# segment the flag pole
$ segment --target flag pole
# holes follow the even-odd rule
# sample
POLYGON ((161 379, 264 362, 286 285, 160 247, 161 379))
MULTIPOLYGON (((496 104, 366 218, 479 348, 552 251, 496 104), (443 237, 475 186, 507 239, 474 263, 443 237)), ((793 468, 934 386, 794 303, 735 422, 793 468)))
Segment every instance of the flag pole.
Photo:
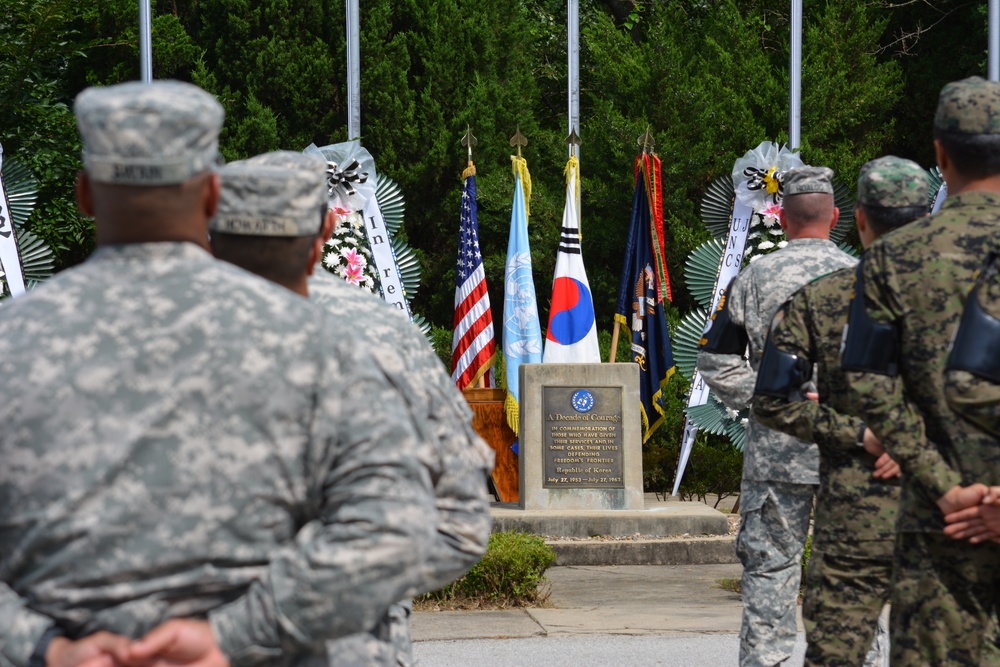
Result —
POLYGON ((346 5, 347 40, 348 116, 348 140, 358 139, 361 135, 360 88, 359 8, 359 0, 347 0, 346 5))
POLYGON ((789 125, 789 145, 792 150, 797 149, 800 145, 801 103, 801 76, 802 54, 802 0, 791 0, 791 37, 790 60, 790 102, 789 125))
MULTIPOLYGON (((579 90, 579 0, 568 0, 567 32, 568 38, 568 117, 569 133, 575 133, 580 126, 579 90)), ((573 146, 569 145, 569 156, 573 156, 573 146)), ((577 156, 579 159, 579 144, 577 144, 577 156)))
POLYGON ((988 80, 992 81, 996 81, 1000 80, 1000 0, 989 0, 988 5, 988 80))
POLYGON ((148 84, 152 82, 151 41, 151 33, 150 0, 139 0, 139 29, 140 51, 140 80, 144 83, 148 84))

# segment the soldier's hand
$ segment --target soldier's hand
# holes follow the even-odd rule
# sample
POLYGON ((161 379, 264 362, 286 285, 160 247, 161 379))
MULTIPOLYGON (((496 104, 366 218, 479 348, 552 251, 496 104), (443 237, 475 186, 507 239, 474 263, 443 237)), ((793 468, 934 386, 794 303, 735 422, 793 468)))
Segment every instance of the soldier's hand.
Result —
POLYGON ((182 665, 188 665, 192 667, 229 667, 229 661, 218 646, 210 625, 206 620, 175 619, 166 622, 153 630, 140 640, 132 644, 129 654, 130 663, 147 667, 170 667, 182 665))
POLYGON ((818 392, 806 392, 806 397, 807 399, 818 403, 819 401, 819 396, 818 392))
POLYGON ((872 476, 876 479, 889 479, 900 476, 901 472, 899 466, 887 453, 883 453, 875 462, 875 468, 872 476))
POLYGON ((64 637, 55 637, 50 643, 45 657, 47 667, 119 667, 127 656, 130 642, 127 638, 107 632, 99 632, 74 642, 64 637))
POLYGON ((943 514, 948 515, 967 508, 971 508, 980 504, 990 491, 989 487, 980 483, 976 483, 966 487, 958 486, 953 487, 936 501, 943 514))
POLYGON ((877 436, 868 428, 866 428, 863 435, 862 444, 863 447, 866 452, 877 458, 883 456, 886 452, 877 436))
POLYGON ((945 534, 956 539, 968 539, 971 543, 975 544, 987 541, 1000 541, 1000 504, 996 501, 994 496, 985 496, 982 504, 959 510, 946 515, 945 520, 948 525, 944 529, 945 534))

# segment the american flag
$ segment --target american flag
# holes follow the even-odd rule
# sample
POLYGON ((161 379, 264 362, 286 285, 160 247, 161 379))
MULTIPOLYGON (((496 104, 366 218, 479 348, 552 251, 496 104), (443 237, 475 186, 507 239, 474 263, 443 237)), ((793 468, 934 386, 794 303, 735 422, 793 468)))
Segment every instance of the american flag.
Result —
POLYGON ((452 379, 460 390, 476 384, 480 377, 484 377, 486 387, 495 387, 495 380, 492 367, 496 351, 492 314, 479 243, 475 175, 474 166, 465 172, 465 184, 463 189, 459 241, 457 257, 454 326, 452 353, 452 379))

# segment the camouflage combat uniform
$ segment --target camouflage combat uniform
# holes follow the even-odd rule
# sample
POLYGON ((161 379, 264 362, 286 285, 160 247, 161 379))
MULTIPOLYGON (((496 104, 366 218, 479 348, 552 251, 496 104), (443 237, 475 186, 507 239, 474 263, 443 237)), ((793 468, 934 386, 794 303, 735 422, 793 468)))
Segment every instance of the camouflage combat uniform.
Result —
MULTIPOLYGON (((751 414, 746 440, 740 500, 741 525, 737 540, 737 551, 744 568, 742 583, 744 603, 740 652, 740 665, 774 665, 789 657, 795 644, 797 598, 801 574, 801 559, 807 534, 819 463, 816 446, 762 426, 751 414)), ((750 363, 740 355, 698 352, 698 367, 705 380, 728 407, 741 410, 751 404, 758 367, 772 316, 793 292, 813 278, 837 269, 852 266, 856 261, 828 240, 806 238, 791 240, 785 248, 760 258, 742 271, 726 289, 725 305, 732 323, 743 328, 749 339, 750 363)))
MULTIPOLYGON (((309 280, 310 300, 325 309, 339 322, 355 322, 371 352, 403 388, 403 393, 437 428, 429 447, 422 450, 424 462, 434 484, 440 524, 423 573, 423 587, 431 590, 440 588, 464 574, 485 552, 491 527, 485 479, 492 468, 493 452, 471 427, 472 413, 462 394, 458 391, 435 352, 421 332, 384 300, 319 268, 309 280)), ((410 605, 408 601, 394 606, 374 633, 355 635, 329 643, 330 665, 398 665, 405 667, 413 664, 409 627, 410 605)))
POLYGON ((370 360, 364 341, 329 328, 324 313, 286 290, 219 261, 189 242, 103 246, 84 265, 61 273, 41 287, 0 309, 0 373, 10 389, 0 407, 0 578, 0 665, 24 665, 40 635, 55 622, 73 638, 104 629, 136 638, 170 617, 208 616, 220 646, 234 665, 324 664, 325 640, 373 627, 391 603, 413 593, 437 521, 428 477, 415 455, 419 440, 435 428, 372 407, 399 404, 400 394, 370 360))
POLYGON ((782 351, 814 362, 820 402, 805 399, 795 401, 759 394, 754 396, 753 413, 761 424, 818 445, 820 464, 812 549, 807 571, 803 611, 808 643, 806 665, 846 666, 863 664, 884 604, 889 600, 893 542, 899 491, 899 480, 877 480, 872 477, 876 458, 857 445, 862 422, 848 401, 846 380, 840 368, 839 348, 856 271, 845 268, 818 279, 799 290, 772 321, 770 342, 782 351))
MULTIPOLYGON (((953 414, 945 399, 943 373, 951 338, 984 249, 1000 234, 1000 194, 984 191, 960 191, 949 196, 938 213, 883 236, 866 253, 863 265, 864 299, 868 315, 877 322, 895 325, 899 338, 899 376, 870 373, 848 373, 852 396, 869 426, 904 471, 895 552, 891 624, 893 665, 980 665, 988 621, 1000 595, 1000 545, 994 543, 975 545, 943 536, 944 519, 936 501, 955 486, 980 482, 990 485, 1000 484, 1000 441, 953 414)), ((996 123, 995 129, 986 125, 977 132, 1000 132, 1000 86, 978 78, 946 85, 942 91, 935 126, 969 132, 967 121, 996 123)))
POLYGON ((1000 231, 1000 195, 983 192, 966 192, 950 196, 936 215, 885 236, 873 245, 864 261, 864 290, 867 312, 874 321, 897 324, 901 344, 899 377, 850 372, 851 392, 868 424, 903 470, 904 478, 899 520, 892 622, 894 664, 949 664, 978 665, 982 633, 1000 585, 1000 544, 972 545, 951 540, 940 533, 945 523, 936 501, 954 486, 977 482, 1000 485, 1000 449, 997 439, 956 416, 948 407, 943 390, 943 373, 949 341, 958 320, 972 275, 981 260, 981 247, 1000 231), (954 644, 959 636, 964 640, 961 646, 954 644))
MULTIPOLYGON (((949 406, 957 413, 978 426, 995 437, 1000 437, 1000 383, 983 376, 960 370, 946 370, 944 392, 949 406)), ((983 311, 992 318, 1000 320, 1000 260, 994 259, 979 290, 978 302, 983 311)), ((995 246, 1000 253, 1000 239, 995 246)))

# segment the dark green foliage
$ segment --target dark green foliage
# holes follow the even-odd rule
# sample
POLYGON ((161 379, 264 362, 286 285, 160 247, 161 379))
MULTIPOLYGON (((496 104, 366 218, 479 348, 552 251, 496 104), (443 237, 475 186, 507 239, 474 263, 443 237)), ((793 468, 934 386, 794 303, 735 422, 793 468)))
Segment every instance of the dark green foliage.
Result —
POLYGON ((513 606, 530 606, 544 600, 544 572, 555 563, 556 553, 541 537, 524 533, 510 532, 498 532, 490 536, 486 554, 466 575, 441 590, 421 597, 416 601, 479 604, 504 607, 513 606))
POLYGON ((451 352, 453 337, 453 329, 450 327, 432 326, 430 336, 431 343, 436 353, 449 374, 451 370, 451 352))
MULTIPOLYGON (((425 274, 413 308, 439 326, 450 326, 458 208, 465 154, 458 142, 468 124, 479 139, 474 156, 478 169, 481 244, 497 323, 502 315, 503 278, 513 185, 508 140, 518 125, 530 142, 525 150, 534 182, 529 227, 542 322, 547 322, 548 300, 563 205, 566 122, 566 3, 554 0, 371 0, 361 5, 362 139, 380 170, 399 182, 407 201, 406 236, 420 254, 425 274)), ((636 137, 650 125, 663 161, 667 262, 674 284, 674 307, 682 314, 693 306, 684 284, 683 263, 692 249, 708 238, 696 210, 709 181, 729 172, 734 159, 763 140, 786 141, 788 105, 788 7, 758 0, 632 2, 585 0, 581 3, 582 242, 600 330, 610 330, 632 195, 636 137)), ((930 122, 938 90, 946 81, 984 70, 986 9, 979 5, 891 7, 836 0, 804 8, 802 138, 805 161, 831 166, 850 185, 863 162, 887 151, 931 165, 930 122)), ((344 0, 153 0, 154 76, 191 80, 217 94, 228 112, 221 148, 229 160, 277 148, 297 149, 347 140, 344 0)), ((60 267, 79 261, 92 247, 92 225, 73 206, 72 181, 79 164, 79 145, 70 108, 74 95, 86 85, 112 83, 138 76, 137 12, 132 0, 83 3, 66 0, 7 0, 0 21, 0 138, 8 154, 17 154, 41 182, 41 200, 30 225, 58 251, 60 267)))

